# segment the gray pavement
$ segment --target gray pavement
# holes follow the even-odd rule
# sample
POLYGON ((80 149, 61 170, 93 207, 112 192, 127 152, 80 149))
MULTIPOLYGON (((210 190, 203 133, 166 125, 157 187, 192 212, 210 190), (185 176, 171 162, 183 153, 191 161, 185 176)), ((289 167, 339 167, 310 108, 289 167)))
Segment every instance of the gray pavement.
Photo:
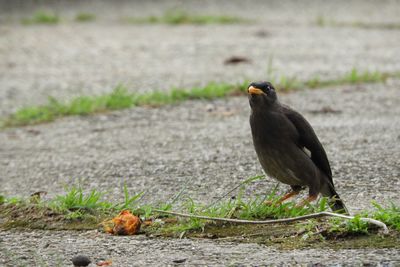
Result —
MULTIPOLYGON (((56 26, 24 26, 9 22, 0 25, 0 114, 5 115, 24 105, 34 105, 46 102, 49 95, 65 101, 76 95, 92 95, 110 91, 117 83, 124 83, 133 91, 167 90, 173 86, 192 86, 214 81, 234 82, 246 79, 266 79, 268 60, 272 56, 275 72, 288 76, 297 75, 300 80, 315 76, 336 77, 356 66, 361 69, 400 71, 400 30, 363 29, 348 27, 318 27, 312 24, 316 17, 322 15, 344 21, 394 22, 400 6, 397 1, 312 2, 271 2, 254 2, 250 5, 234 6, 224 4, 212 3, 210 9, 231 14, 261 14, 259 22, 250 25, 198 26, 140 26, 120 24, 115 17, 100 16, 108 12, 92 2, 100 17, 97 22, 83 25, 66 21, 56 26), (234 54, 251 58, 251 64, 224 66, 223 61, 234 54), (263 17, 265 8, 275 11, 263 17)), ((107 192, 106 199, 117 201, 122 198, 122 187, 125 181, 131 192, 147 191, 142 201, 148 203, 168 200, 190 179, 185 192, 197 201, 207 203, 244 179, 262 173, 253 149, 248 121, 249 109, 246 97, 233 97, 212 101, 191 101, 155 109, 143 107, 85 117, 64 118, 53 123, 0 131, 0 193, 9 196, 26 196, 37 191, 48 191, 47 199, 63 192, 66 185, 79 184, 88 190, 95 189, 107 192)), ((389 80, 385 83, 307 90, 280 95, 281 101, 297 109, 311 122, 325 147, 331 162, 336 188, 352 212, 371 207, 370 200, 400 204, 398 193, 400 186, 400 121, 400 80, 389 80)), ((77 253, 87 254, 94 259, 113 258, 114 266, 157 265, 174 265, 173 260, 186 258, 184 265, 290 265, 314 263, 360 265, 400 265, 399 249, 317 250, 283 251, 255 244, 243 244, 204 240, 153 239, 145 237, 112 237, 93 231, 81 232, 13 231, 0 232, 0 266, 68 266, 68 259, 77 253)), ((270 178, 247 187, 246 194, 257 195, 271 189, 275 184, 270 178)), ((146 1, 140 14, 150 14, 168 9, 170 4, 146 1)), ((202 11, 208 8, 191 1, 184 4, 184 9, 202 11)), ((11 8, 9 13, 0 12, 0 19, 28 12, 21 7, 21 13, 11 8)), ((72 16, 74 8, 60 9, 72 16)), ((121 12, 129 13, 129 9, 119 5, 121 12)))
MULTIPOLYGON (((38 191, 47 191, 50 197, 63 192, 66 185, 79 184, 88 189, 93 188, 108 192, 107 197, 115 201, 122 196, 122 186, 125 181, 132 192, 148 191, 143 201, 169 200, 189 178, 193 180, 187 185, 187 193, 195 199, 203 202, 217 196, 246 178, 262 173, 253 148, 248 122, 249 110, 247 97, 235 97, 210 102, 192 101, 177 105, 158 108, 139 108, 86 117, 74 117, 62 119, 53 123, 30 127, 10 129, 0 132, 2 192, 7 195, 26 195, 38 191)), ((400 157, 399 137, 400 127, 396 116, 400 111, 399 99, 400 95, 398 79, 386 84, 375 84, 290 93, 281 95, 281 102, 290 104, 305 115, 314 127, 326 149, 332 164, 335 183, 344 200, 352 200, 357 197, 360 201, 349 205, 354 210, 370 206, 370 200, 399 199, 397 189, 400 185, 400 180, 398 161, 400 157), (334 109, 337 113, 317 113, 325 108, 334 109)), ((248 189, 252 192, 262 193, 274 186, 275 182, 267 179, 248 189)))
POLYGON ((192 240, 186 239, 179 240, 171 239, 153 239, 143 236, 117 237, 91 231, 87 232, 56 232, 34 231, 24 232, 13 231, 9 232, 1 232, 0 248, 3 253, 0 262, 3 266, 16 266, 12 264, 19 261, 19 266, 72 266, 70 260, 73 256, 81 254, 89 256, 93 263, 89 266, 95 266, 95 262, 112 259, 112 266, 141 266, 145 265, 156 266, 308 266, 322 266, 346 266, 397 266, 400 261, 400 255, 396 249, 366 249, 360 250, 350 249, 337 251, 332 249, 279 250, 269 247, 255 244, 235 243, 196 239, 192 240), (174 263, 180 261, 184 263, 174 263))

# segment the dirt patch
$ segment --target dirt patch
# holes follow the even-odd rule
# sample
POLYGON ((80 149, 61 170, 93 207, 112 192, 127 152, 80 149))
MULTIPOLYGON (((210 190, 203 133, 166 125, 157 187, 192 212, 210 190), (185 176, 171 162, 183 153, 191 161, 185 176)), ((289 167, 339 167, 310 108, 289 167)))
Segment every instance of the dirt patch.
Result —
POLYGON ((180 238, 184 237, 191 238, 200 238, 213 239, 221 241, 225 241, 245 243, 256 243, 262 245, 272 246, 281 249, 289 249, 320 248, 345 249, 374 248, 400 248, 398 242, 400 235, 397 231, 392 231, 390 235, 386 236, 381 235, 375 227, 371 227, 368 234, 349 233, 343 230, 333 230, 329 229, 328 220, 312 220, 304 223, 298 223, 267 225, 246 225, 224 224, 216 224, 212 223, 208 224, 202 230, 183 232, 177 232, 169 230, 174 225, 167 225, 162 228, 156 229, 149 227, 144 230, 147 235, 161 237, 171 237, 180 238), (309 226, 314 225, 312 230, 309 226))
POLYGON ((101 225, 98 224, 109 217, 110 215, 94 213, 92 214, 87 214, 79 219, 67 219, 64 214, 56 212, 48 208, 30 204, 4 204, 0 206, 0 229, 11 229, 16 228, 31 229, 54 230, 86 230, 101 229, 101 225))

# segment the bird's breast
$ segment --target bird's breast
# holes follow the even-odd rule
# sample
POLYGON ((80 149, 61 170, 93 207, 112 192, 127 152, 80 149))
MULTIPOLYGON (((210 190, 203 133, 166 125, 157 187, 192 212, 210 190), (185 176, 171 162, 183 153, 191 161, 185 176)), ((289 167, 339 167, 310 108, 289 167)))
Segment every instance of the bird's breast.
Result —
POLYGON ((255 149, 260 163, 263 169, 267 175, 283 183, 291 185, 302 185, 303 183, 301 179, 296 175, 296 164, 290 156, 290 151, 286 151, 285 149, 278 149, 272 146, 270 147, 264 147, 261 149, 255 149))
POLYGON ((281 147, 290 144, 296 143, 298 137, 298 133, 294 127, 285 117, 278 119, 272 116, 271 117, 255 116, 251 116, 250 123, 253 140, 256 150, 265 148, 272 149, 281 147))
POLYGON ((301 185, 301 180, 295 176, 297 165, 293 160, 291 154, 298 149, 295 142, 297 133, 293 128, 294 126, 287 121, 287 119, 279 114, 253 114, 250 118, 250 122, 255 150, 262 166, 267 175, 274 178, 283 183, 294 185, 301 185))

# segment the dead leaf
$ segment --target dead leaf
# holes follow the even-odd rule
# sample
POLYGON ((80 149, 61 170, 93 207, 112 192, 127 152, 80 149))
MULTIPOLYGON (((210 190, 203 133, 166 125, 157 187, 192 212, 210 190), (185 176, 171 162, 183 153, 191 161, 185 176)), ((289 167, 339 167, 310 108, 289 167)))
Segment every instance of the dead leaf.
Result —
POLYGON ((255 36, 262 38, 268 37, 270 34, 270 33, 264 30, 259 30, 255 32, 255 36))
POLYGON ((336 110, 328 106, 325 106, 320 109, 316 110, 311 110, 308 112, 315 114, 327 114, 331 113, 335 114, 340 113, 342 112, 340 110, 336 110))
POLYGON ((251 63, 251 60, 249 58, 238 56, 233 56, 229 58, 224 61, 225 66, 226 65, 230 65, 242 63, 251 63))

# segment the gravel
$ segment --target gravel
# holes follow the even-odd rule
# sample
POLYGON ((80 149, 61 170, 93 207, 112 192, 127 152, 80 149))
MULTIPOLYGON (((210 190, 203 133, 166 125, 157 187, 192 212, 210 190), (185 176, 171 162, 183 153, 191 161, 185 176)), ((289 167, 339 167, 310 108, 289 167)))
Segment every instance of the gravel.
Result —
POLYGON ((112 260, 112 266, 141 266, 145 265, 158 266, 287 266, 291 265, 316 266, 321 263, 325 266, 397 266, 400 261, 400 256, 398 249, 366 249, 360 250, 350 249, 337 251, 330 249, 278 250, 270 247, 254 244, 236 243, 194 239, 183 239, 179 240, 171 239, 152 239, 144 236, 116 237, 94 231, 78 232, 14 231, 1 232, 0 248, 3 253, 0 262, 4 266, 14 266, 14 262, 19 262, 21 266, 72 266, 70 259, 77 255, 87 255, 92 261, 91 267, 96 262, 103 260, 112 260), (184 261, 180 264, 175 263, 184 261))
MULTIPOLYGON (((92 95, 108 92, 118 83, 126 83, 131 91, 167 90, 173 86, 192 86, 214 81, 238 82, 248 78, 255 80, 266 78, 268 58, 272 56, 276 72, 306 78, 315 76, 336 77, 356 66, 362 69, 377 69, 381 71, 396 71, 400 69, 399 35, 397 30, 338 27, 318 27, 310 23, 320 14, 348 21, 362 20, 365 13, 372 22, 394 21, 399 5, 392 1, 386 1, 381 5, 374 1, 336 2, 315 5, 313 1, 304 2, 306 12, 296 12, 300 2, 295 1, 282 4, 271 2, 274 11, 255 24, 226 26, 170 26, 160 25, 144 26, 126 25, 109 18, 85 25, 67 22, 54 26, 23 26, 11 22, 0 25, 0 115, 7 115, 21 106, 45 103, 49 94, 65 101, 76 95, 92 95), (222 61, 233 55, 250 57, 252 64, 225 66, 222 61)), ((151 203, 170 200, 186 183, 186 194, 203 203, 208 203, 246 178, 262 173, 253 148, 248 121, 249 111, 247 97, 231 97, 212 101, 188 101, 177 105, 154 108, 143 107, 85 117, 63 118, 53 123, 0 131, 0 195, 26 197, 37 191, 47 191, 50 198, 63 193, 66 185, 79 184, 88 190, 93 189, 107 192, 105 198, 114 201, 121 200, 123 183, 132 192, 147 191, 142 202, 151 203)), ((325 147, 332 166, 335 185, 351 212, 371 208, 370 201, 400 204, 398 193, 400 186, 400 125, 398 117, 400 113, 400 80, 393 79, 385 83, 348 86, 317 90, 305 90, 279 96, 281 101, 297 109, 311 122, 325 147)), ((400 249, 313 250, 309 249, 288 251, 258 245, 205 240, 152 239, 144 236, 114 237, 93 231, 79 232, 25 231, 10 230, 0 233, 0 266, 69 266, 71 257, 82 254, 89 256, 93 262, 111 258, 114 266, 159 265, 202 265, 231 265, 235 266, 317 264, 359 266, 367 264, 387 266, 400 264, 400 249)), ((268 178, 247 187, 246 195, 264 194, 276 184, 268 178)), ((145 2, 142 14, 148 14, 156 2, 145 2)), ((252 10, 262 10, 264 3, 254 2, 252 10)), ((242 9, 226 8, 233 15, 242 9)), ((186 8, 197 7, 191 0, 186 8)), ((162 8, 167 9, 169 4, 162 3, 162 8)), ((66 8, 66 15, 74 12, 66 8)), ((1 12, 0 19, 7 16, 1 12)), ((282 185, 280 191, 288 189, 282 185)))

